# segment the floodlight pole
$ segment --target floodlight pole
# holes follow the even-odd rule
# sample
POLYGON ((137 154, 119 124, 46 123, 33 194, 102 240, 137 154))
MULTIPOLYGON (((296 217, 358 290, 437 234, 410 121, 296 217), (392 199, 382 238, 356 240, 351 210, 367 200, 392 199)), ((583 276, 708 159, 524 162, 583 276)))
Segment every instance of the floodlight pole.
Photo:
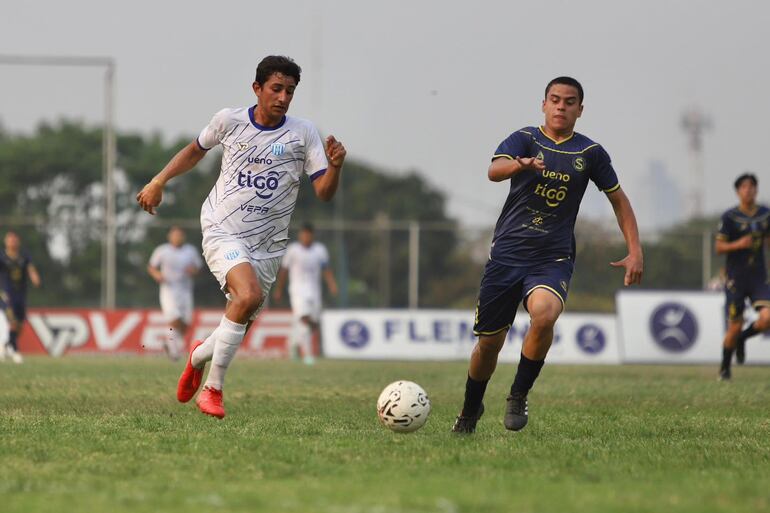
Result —
POLYGON ((115 309, 116 301, 116 214, 114 172, 116 144, 114 130, 114 78, 116 66, 114 59, 109 57, 56 56, 38 55, 12 55, 0 54, 0 65, 43 66, 86 67, 105 68, 104 83, 104 124, 102 142, 102 178, 104 190, 104 223, 105 231, 102 243, 102 253, 101 257, 102 279, 101 304, 103 308, 115 309))

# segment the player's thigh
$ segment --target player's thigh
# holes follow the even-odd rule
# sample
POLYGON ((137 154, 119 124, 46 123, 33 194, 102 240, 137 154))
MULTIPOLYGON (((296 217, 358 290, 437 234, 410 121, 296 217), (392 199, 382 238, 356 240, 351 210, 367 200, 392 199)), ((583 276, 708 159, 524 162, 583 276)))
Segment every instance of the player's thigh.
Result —
MULTIPOLYGON (((204 258, 210 270, 218 282, 222 291, 228 294, 228 276, 233 269, 237 266, 242 266, 247 263, 250 268, 252 263, 248 252, 240 240, 228 234, 212 230, 206 230, 203 234, 202 246, 204 258)), ((240 272, 233 278, 239 282, 240 272)))
POLYGON ((497 335, 508 330, 514 321, 517 309, 522 299, 522 283, 525 272, 524 268, 519 268, 501 265, 489 260, 486 266, 482 279, 475 313, 474 328, 474 334, 480 337, 497 335))
POLYGON ((229 269, 226 275, 225 280, 226 289, 232 299, 236 301, 240 298, 244 298, 257 296, 264 298, 265 294, 255 271, 250 262, 242 262, 229 269))
POLYGON ((746 299, 749 293, 742 284, 733 279, 728 278, 725 288, 725 315, 729 323, 735 322, 742 323, 746 299))
POLYGON ((540 287, 533 290, 527 297, 527 310, 530 316, 532 328, 550 328, 554 325, 563 310, 563 304, 561 298, 548 289, 540 287))
POLYGON ((524 306, 533 318, 546 317, 554 322, 563 310, 568 297, 569 286, 573 270, 573 263, 568 260, 549 262, 537 266, 528 274, 524 280, 525 299, 524 306))

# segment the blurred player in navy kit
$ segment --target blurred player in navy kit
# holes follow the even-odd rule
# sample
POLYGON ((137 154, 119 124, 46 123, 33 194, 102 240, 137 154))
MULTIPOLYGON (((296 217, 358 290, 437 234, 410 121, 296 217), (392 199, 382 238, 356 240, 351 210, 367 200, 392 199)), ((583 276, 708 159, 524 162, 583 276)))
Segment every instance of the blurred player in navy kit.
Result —
POLYGON ((624 284, 628 286, 641 281, 643 261, 636 220, 628 198, 621 188, 607 152, 598 144, 573 130, 583 110, 583 88, 574 78, 558 77, 547 85, 542 107, 546 123, 540 127, 528 127, 514 132, 498 146, 488 170, 489 179, 496 182, 510 180, 510 190, 495 229, 490 255, 482 278, 476 313, 474 333, 479 337, 471 356, 463 407, 451 431, 459 433, 473 433, 484 409, 482 400, 520 301, 529 313, 531 324, 524 340, 518 369, 507 399, 504 425, 508 430, 519 431, 528 423, 528 394, 540 372, 552 341, 555 322, 563 310, 575 260, 574 225, 582 198, 589 181, 607 194, 626 242, 629 255, 611 265, 625 268, 624 284))
POLYGON ((8 231, 4 238, 4 250, 0 252, 0 304, 8 320, 9 332, 8 341, 5 347, 0 348, 3 358, 7 354, 16 363, 22 363, 23 360, 18 350, 18 337, 26 317, 26 293, 28 280, 36 287, 40 287, 40 277, 35 267, 26 253, 22 251, 20 238, 14 231, 8 231))
POLYGON ((719 375, 720 380, 729 380, 731 376, 731 360, 734 351, 738 363, 743 364, 745 360, 745 343, 747 339, 770 328, 770 286, 765 262, 764 243, 770 234, 770 209, 756 204, 758 180, 753 174, 745 173, 738 177, 733 184, 740 202, 738 206, 726 211, 722 216, 715 244, 717 253, 726 255, 726 280, 725 284, 726 302, 725 306, 728 324, 723 343, 723 358, 719 375), (759 318, 742 331, 743 323, 743 314, 746 297, 752 301, 752 306, 759 312, 759 318))

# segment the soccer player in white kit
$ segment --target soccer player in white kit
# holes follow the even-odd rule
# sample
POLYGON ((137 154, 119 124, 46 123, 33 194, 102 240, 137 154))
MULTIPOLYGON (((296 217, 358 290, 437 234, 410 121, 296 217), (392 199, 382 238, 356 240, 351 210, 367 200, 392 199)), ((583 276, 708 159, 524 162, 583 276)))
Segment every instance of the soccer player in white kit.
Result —
POLYGON ((319 332, 322 298, 321 278, 323 277, 331 294, 336 297, 337 286, 334 276, 329 266, 329 256, 326 247, 321 243, 314 240, 313 226, 305 223, 298 234, 298 241, 289 245, 283 259, 274 294, 275 301, 280 301, 287 274, 289 279, 289 293, 293 317, 293 327, 289 342, 289 350, 293 355, 297 348, 301 348, 305 364, 310 364, 314 362, 312 350, 312 337, 319 332))
POLYGON ((188 402, 199 389, 206 362, 212 362, 206 381, 195 403, 203 413, 220 418, 225 416, 222 394, 225 373, 244 337, 248 324, 256 317, 274 281, 288 242, 288 225, 295 206, 302 174, 309 176, 317 198, 328 202, 335 194, 346 153, 344 146, 332 136, 327 137, 325 149, 316 128, 308 121, 286 115, 300 78, 301 69, 292 59, 280 56, 268 56, 259 63, 252 88, 257 98, 257 106, 227 109, 217 112, 195 141, 183 148, 136 196, 141 207, 152 214, 161 202, 163 189, 167 181, 192 169, 212 147, 222 144, 223 153, 220 176, 202 206, 201 215, 203 256, 229 299, 221 323, 205 341, 193 344, 187 364, 178 382, 177 397, 180 402, 188 402))
POLYGON ((168 233, 168 242, 157 247, 153 252, 150 258, 147 271, 159 285, 159 299, 162 311, 171 328, 170 336, 163 341, 169 357, 174 360, 179 359, 179 340, 184 341, 186 332, 192 320, 194 303, 193 298, 193 278, 199 271, 202 266, 202 261, 198 251, 191 244, 187 243, 184 231, 180 227, 172 226, 168 233))

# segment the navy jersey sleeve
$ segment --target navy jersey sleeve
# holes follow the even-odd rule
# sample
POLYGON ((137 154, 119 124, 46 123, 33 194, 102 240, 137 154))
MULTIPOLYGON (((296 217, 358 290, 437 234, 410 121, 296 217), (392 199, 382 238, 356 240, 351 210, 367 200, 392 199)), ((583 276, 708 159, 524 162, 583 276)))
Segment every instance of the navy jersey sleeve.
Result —
POLYGON ((499 158, 507 158, 512 160, 516 157, 527 157, 528 149, 530 145, 530 141, 531 137, 520 131, 516 131, 500 143, 495 151, 492 160, 499 158))
POLYGON ((597 188, 606 193, 613 192, 621 187, 615 171, 611 163, 610 155, 601 146, 597 146, 593 153, 593 161, 590 165, 590 179, 596 184, 597 188))
POLYGON ((730 219, 726 212, 721 217, 716 235, 716 239, 728 241, 731 239, 731 232, 732 224, 730 219))

